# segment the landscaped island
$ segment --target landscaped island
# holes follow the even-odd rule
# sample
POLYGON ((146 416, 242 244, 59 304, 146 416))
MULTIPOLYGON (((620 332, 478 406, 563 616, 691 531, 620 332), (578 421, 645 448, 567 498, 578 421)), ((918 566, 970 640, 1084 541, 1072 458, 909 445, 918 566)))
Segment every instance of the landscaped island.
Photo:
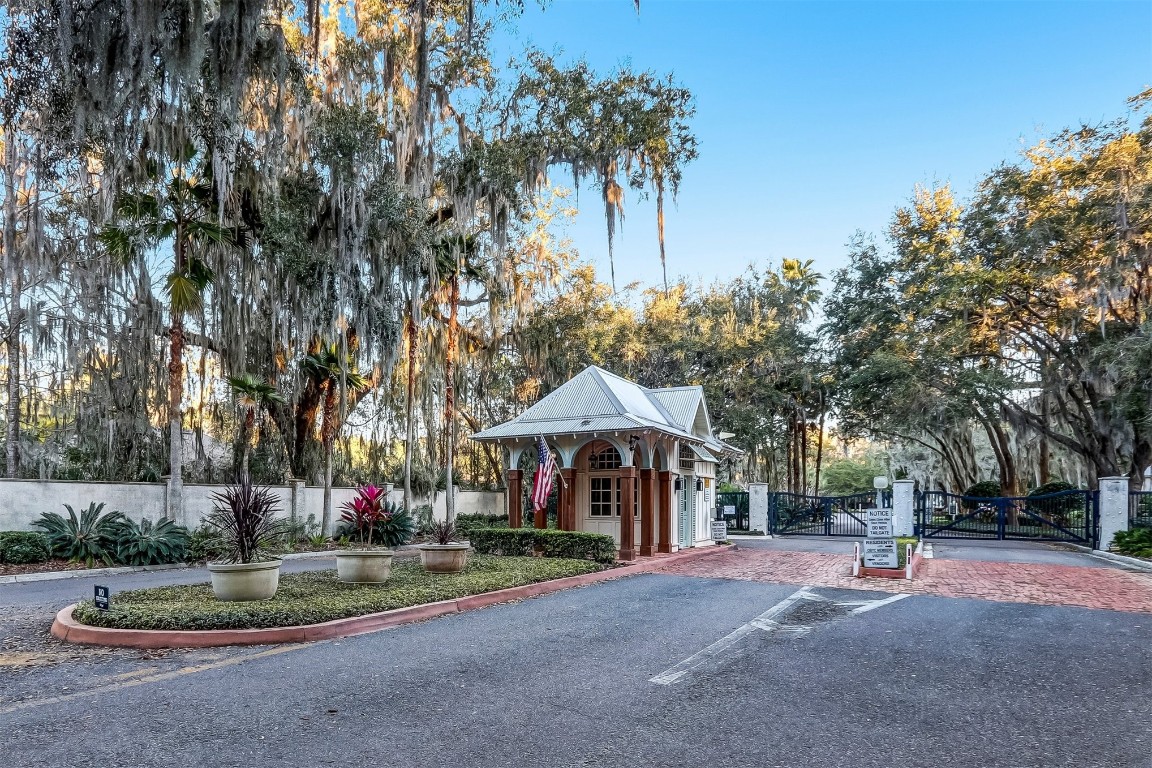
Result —
POLYGON ((605 566, 588 560, 526 557, 472 557, 463 572, 456 574, 427 574, 418 562, 399 562, 393 565, 389 581, 378 586, 340 583, 334 570, 282 575, 276 596, 270 600, 249 602, 222 602, 215 599, 209 584, 170 586, 122 592, 113 595, 111 611, 100 611, 89 601, 78 604, 73 613, 74 620, 92 626, 122 629, 165 630, 210 630, 284 627, 314 624, 479 594, 603 570, 605 566))

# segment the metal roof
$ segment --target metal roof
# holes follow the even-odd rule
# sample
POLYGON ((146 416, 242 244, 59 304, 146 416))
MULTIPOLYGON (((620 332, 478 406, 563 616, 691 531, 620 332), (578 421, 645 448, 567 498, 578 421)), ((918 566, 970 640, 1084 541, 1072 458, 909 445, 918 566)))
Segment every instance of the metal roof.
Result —
MULTIPOLYGON (((710 436, 692 434, 696 411, 704 399, 701 387, 684 387, 650 390, 595 366, 589 367, 527 409, 515 419, 476 433, 471 438, 480 441, 534 437, 542 435, 584 434, 641 429, 654 429, 672 436, 706 444, 714 450, 740 452, 710 436)), ((708 453, 707 460, 716 461, 715 457, 708 453)))
POLYGON ((693 452, 702 460, 714 463, 718 463, 719 460, 713 454, 701 447, 696 445, 691 445, 690 447, 693 452))
POLYGON ((703 397, 703 389, 699 386, 684 386, 679 387, 648 390, 650 396, 664 407, 674 422, 687 431, 691 431, 699 405, 703 397))

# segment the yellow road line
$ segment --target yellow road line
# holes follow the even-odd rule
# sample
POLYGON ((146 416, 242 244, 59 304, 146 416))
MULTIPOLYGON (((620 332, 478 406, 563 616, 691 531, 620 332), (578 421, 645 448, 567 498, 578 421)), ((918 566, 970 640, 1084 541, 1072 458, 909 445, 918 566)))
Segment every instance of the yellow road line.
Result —
POLYGON ((24 701, 0 707, 0 715, 53 704, 64 703, 105 693, 158 682, 163 682, 198 673, 233 666, 247 661, 269 657, 323 644, 327 641, 315 642, 280 646, 259 652, 194 666, 185 667, 168 672, 157 674, 63 695, 24 701))

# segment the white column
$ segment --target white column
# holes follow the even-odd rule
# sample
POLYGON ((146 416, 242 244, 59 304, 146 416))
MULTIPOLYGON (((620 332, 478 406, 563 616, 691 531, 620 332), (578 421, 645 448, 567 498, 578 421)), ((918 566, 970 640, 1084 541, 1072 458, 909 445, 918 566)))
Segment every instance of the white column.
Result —
POLYGON ((1098 550, 1108 550, 1116 533, 1128 530, 1129 514, 1129 477, 1108 477, 1099 479, 1099 535, 1098 550))
POLYGON ((894 531, 896 536, 914 536, 914 480, 896 480, 893 484, 892 494, 893 516, 894 531))
POLYGON ((749 527, 753 530, 760 530, 766 534, 770 533, 768 527, 768 485, 764 483, 750 483, 749 488, 749 527))

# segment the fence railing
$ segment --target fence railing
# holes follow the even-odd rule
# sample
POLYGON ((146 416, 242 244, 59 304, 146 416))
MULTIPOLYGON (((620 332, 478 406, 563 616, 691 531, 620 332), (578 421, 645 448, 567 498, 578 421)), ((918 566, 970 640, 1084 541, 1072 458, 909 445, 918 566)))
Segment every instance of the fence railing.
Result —
POLYGON ((1073 490, 1039 496, 986 498, 968 497, 937 491, 922 492, 918 497, 917 528, 921 535, 934 538, 1006 539, 1048 540, 1090 544, 1094 541, 1098 514, 1096 492, 1073 490))
POLYGON ((1129 497, 1129 528, 1141 527, 1146 528, 1152 528, 1152 491, 1131 491, 1129 497))
MULTIPOLYGON (((850 536, 863 537, 866 532, 866 510, 877 506, 877 493, 864 493, 842 496, 819 496, 782 492, 769 494, 769 527, 774 535, 801 535, 850 536)), ((891 492, 886 490, 880 493, 880 505, 886 507, 891 507, 891 492)))

